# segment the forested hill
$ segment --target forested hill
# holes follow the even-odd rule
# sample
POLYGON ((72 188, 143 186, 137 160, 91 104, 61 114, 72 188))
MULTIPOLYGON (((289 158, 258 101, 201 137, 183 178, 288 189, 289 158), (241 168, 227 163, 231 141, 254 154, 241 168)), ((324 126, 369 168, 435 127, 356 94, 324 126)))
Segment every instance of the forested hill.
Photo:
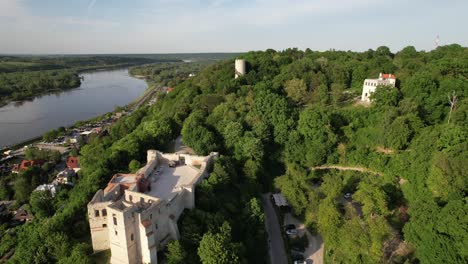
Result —
POLYGON ((164 255, 170 263, 265 263, 267 255, 263 213, 259 201, 259 193, 278 188, 284 193, 297 215, 303 219, 310 230, 319 232, 325 238, 325 263, 466 263, 468 259, 468 148, 467 144, 468 118, 468 48, 450 44, 429 52, 417 51, 411 46, 393 54, 386 46, 360 53, 337 51, 316 52, 293 49, 282 51, 249 52, 240 56, 248 62, 247 75, 234 80, 234 60, 221 62, 207 68, 196 76, 185 81, 151 107, 142 108, 116 123, 107 135, 99 136, 80 150, 81 162, 80 180, 73 190, 56 196, 56 214, 48 219, 38 217, 18 230, 17 245, 12 263, 90 263, 90 243, 86 205, 98 188, 103 188, 114 172, 129 172, 129 163, 144 162, 146 150, 152 148, 168 151, 167 144, 181 133, 185 142, 201 155, 217 150, 223 155, 215 163, 212 173, 196 189, 196 209, 187 212, 179 221, 181 240, 170 243, 164 255), (372 97, 374 101, 368 108, 356 102, 365 78, 377 78, 380 72, 395 74, 398 79, 397 88, 379 87, 372 97), (358 171, 318 170, 313 168, 322 165, 365 168, 373 173, 358 171), (352 203, 343 202, 343 193, 352 193, 352 203), (459 98, 452 111, 448 96, 459 98))

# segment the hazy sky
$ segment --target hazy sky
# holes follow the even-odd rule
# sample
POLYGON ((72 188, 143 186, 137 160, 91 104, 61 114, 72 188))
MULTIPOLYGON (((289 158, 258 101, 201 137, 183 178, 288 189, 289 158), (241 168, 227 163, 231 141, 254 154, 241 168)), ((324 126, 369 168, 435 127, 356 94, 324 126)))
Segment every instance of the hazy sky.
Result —
POLYGON ((396 51, 408 45, 412 45, 419 49, 429 50, 434 48, 434 39, 439 34, 441 44, 457 43, 468 47, 468 0, 288 0, 201 0, 197 1, 171 0, 0 0, 0 53, 163 53, 186 52, 214 52, 260 50, 270 48, 281 50, 289 47, 308 48, 315 50, 335 49, 360 51, 385 45, 396 51))

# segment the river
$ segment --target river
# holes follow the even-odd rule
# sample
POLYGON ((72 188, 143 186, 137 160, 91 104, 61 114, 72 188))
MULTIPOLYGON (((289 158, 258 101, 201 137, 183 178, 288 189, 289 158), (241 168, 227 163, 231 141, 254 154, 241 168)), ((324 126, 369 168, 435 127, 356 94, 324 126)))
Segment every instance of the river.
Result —
POLYGON ((48 131, 63 126, 69 126, 80 120, 86 120, 114 110, 116 106, 123 106, 133 101, 138 97, 143 94, 147 87, 146 81, 131 77, 128 73, 128 69, 120 69, 118 70, 100 71, 81 74, 84 78, 80 87, 63 92, 45 95, 36 98, 30 101, 14 102, 8 104, 0 108, 0 147, 13 145, 32 138, 39 136, 48 131))

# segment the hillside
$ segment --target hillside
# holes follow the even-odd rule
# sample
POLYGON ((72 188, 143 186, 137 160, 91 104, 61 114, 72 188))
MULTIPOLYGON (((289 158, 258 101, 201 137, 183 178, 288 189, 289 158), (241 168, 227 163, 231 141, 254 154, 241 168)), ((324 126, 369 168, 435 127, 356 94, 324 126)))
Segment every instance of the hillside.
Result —
POLYGON ((182 239, 171 243, 164 254, 169 263, 265 263, 267 254, 263 214, 260 204, 260 193, 276 189, 281 190, 292 206, 294 213, 304 220, 309 229, 320 233, 325 238, 325 263, 466 263, 468 259, 468 148, 467 144, 468 118, 468 48, 450 44, 425 53, 408 46, 394 55, 386 46, 360 53, 339 51, 318 52, 297 50, 250 52, 239 56, 247 61, 247 74, 234 80, 234 60, 223 61, 208 67, 197 75, 177 85, 171 93, 162 96, 158 103, 150 107, 144 107, 118 121, 107 135, 97 137, 80 150, 81 167, 79 183, 70 191, 57 197, 56 214, 49 218, 38 218, 18 230, 16 251, 11 263, 92 263, 86 205, 96 191, 104 186, 115 172, 129 172, 129 163, 144 162, 146 150, 152 148, 166 151, 170 142, 181 134, 185 143, 202 155, 216 150, 223 155, 216 162, 210 175, 196 190, 196 209, 186 212, 179 222, 182 239), (365 78, 377 78, 380 72, 396 74, 398 88, 378 87, 370 107, 355 104, 365 78), (451 112, 448 96, 455 94, 459 100, 451 112), (339 171, 332 168, 360 167, 362 171, 339 171), (352 193, 353 203, 343 202, 343 193, 352 193), (330 166, 323 170, 312 169, 319 166, 330 166))

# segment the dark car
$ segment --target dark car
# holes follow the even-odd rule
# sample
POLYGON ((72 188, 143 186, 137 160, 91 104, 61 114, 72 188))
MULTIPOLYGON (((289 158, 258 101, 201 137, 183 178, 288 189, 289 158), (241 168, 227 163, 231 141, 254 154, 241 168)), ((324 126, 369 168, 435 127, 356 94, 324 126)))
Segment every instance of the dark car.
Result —
POLYGON ((296 247, 292 247, 291 249, 291 253, 296 254, 300 254, 304 252, 304 250, 300 248, 296 247))
POLYGON ((297 227, 293 224, 289 224, 285 226, 285 230, 297 229, 295 228, 297 227))
POLYGON ((304 256, 301 254, 292 254, 291 257, 293 261, 302 261, 304 260, 304 256))

